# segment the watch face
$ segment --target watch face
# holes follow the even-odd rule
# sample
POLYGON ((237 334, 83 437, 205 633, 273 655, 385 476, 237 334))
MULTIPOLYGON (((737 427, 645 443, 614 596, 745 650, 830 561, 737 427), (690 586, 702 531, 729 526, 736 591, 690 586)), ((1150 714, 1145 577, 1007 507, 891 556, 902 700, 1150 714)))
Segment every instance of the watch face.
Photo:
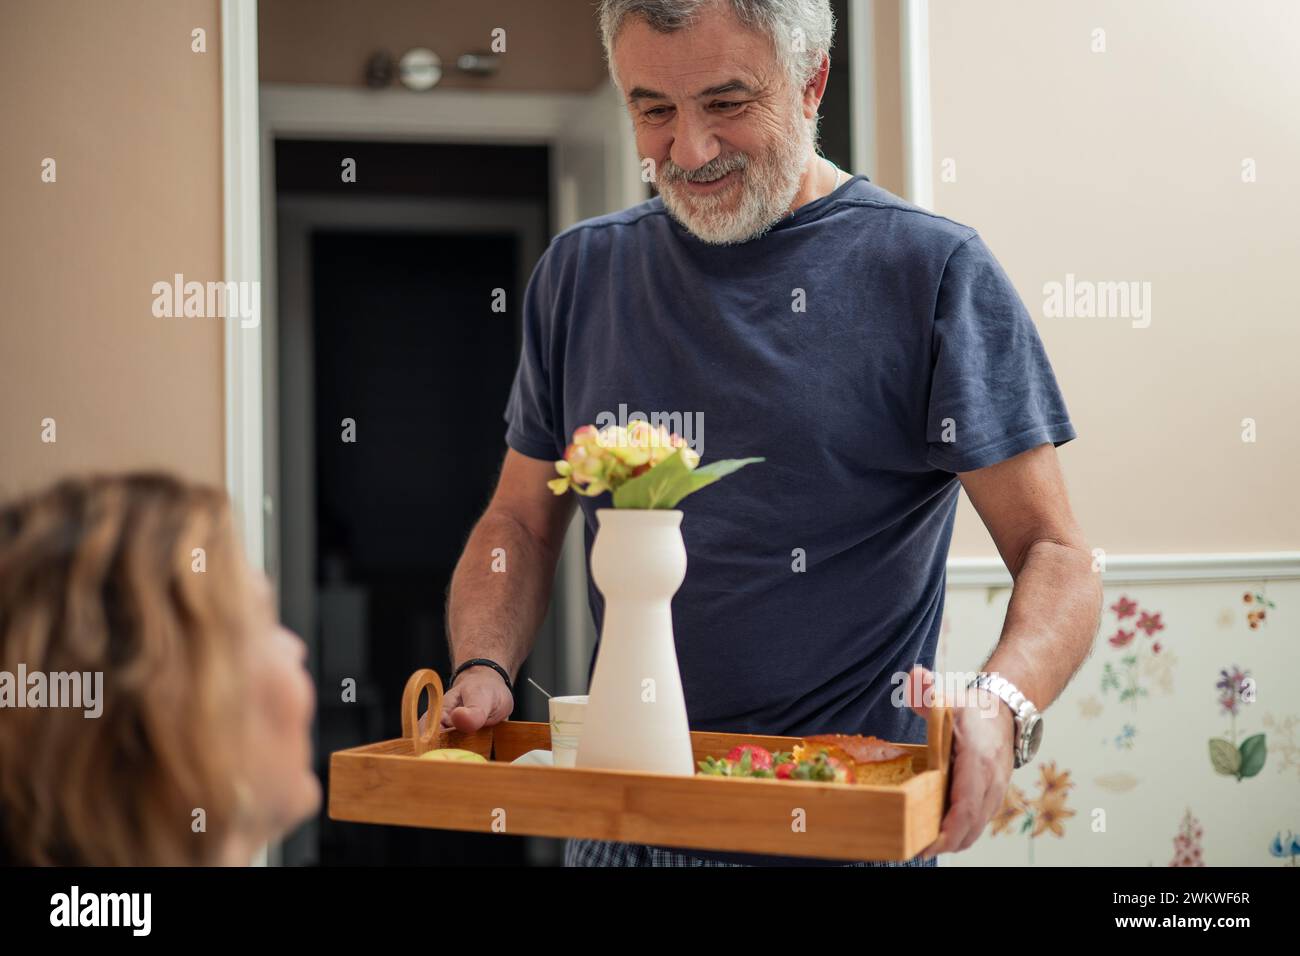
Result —
POLYGON ((1036 714, 1029 721, 1029 726, 1025 728, 1026 734, 1026 739, 1022 747, 1023 762, 1027 762, 1032 759, 1039 749, 1043 732, 1043 723, 1040 716, 1036 714))

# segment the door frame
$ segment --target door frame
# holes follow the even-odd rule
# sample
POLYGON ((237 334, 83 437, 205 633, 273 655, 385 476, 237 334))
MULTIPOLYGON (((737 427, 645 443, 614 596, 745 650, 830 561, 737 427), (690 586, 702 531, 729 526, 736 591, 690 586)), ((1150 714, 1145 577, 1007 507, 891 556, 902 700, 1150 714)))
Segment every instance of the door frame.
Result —
MULTIPOLYGON (((262 277, 262 160, 258 122, 257 0, 221 0, 221 24, 223 163, 223 264, 225 281, 260 285, 262 277)), ((247 558, 254 567, 264 568, 264 518, 267 505, 264 494, 262 368, 264 335, 261 322, 268 299, 264 286, 253 300, 260 305, 259 321, 247 328, 242 321, 224 323, 224 444, 226 485, 247 558)))
POLYGON ((932 146, 932 113, 929 58, 929 0, 901 0, 900 17, 900 48, 905 197, 908 201, 927 210, 934 209, 932 146))

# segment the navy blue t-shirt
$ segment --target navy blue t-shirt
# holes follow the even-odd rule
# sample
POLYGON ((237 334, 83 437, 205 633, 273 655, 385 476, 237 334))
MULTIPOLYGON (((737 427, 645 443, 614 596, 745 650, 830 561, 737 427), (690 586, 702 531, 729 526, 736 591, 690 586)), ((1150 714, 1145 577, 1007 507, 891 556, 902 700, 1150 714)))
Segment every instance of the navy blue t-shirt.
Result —
MULTIPOLYGON (((556 237, 538 263, 525 294, 523 351, 506 412, 508 445, 528 458, 558 459, 577 427, 620 417, 676 414, 706 463, 723 458, 767 458, 683 499, 682 531, 688 555, 687 578, 672 603, 676 644, 690 724, 696 730, 798 736, 826 733, 869 734, 900 742, 924 741, 925 723, 909 709, 891 706, 892 678, 919 663, 932 668, 944 601, 946 561, 960 485, 955 473, 986 467, 1044 443, 1062 444, 1076 436, 1036 328, 1008 277, 974 230, 909 204, 859 176, 787 216, 761 238, 725 248, 703 243, 669 215, 658 197, 618 213, 580 223, 556 237)), ((609 496, 582 498, 589 560, 597 507, 610 507, 609 496)), ((591 607, 599 631, 603 599, 588 578, 591 607)))

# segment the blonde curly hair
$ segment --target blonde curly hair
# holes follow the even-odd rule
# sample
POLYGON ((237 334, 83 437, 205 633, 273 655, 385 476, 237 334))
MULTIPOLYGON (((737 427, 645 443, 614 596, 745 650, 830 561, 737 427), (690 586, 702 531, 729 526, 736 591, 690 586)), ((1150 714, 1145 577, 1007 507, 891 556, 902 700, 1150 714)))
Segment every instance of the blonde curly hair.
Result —
POLYGON ((15 863, 29 865, 176 865, 217 863, 240 814, 239 756, 244 715, 239 706, 248 626, 248 577, 224 492, 155 471, 68 479, 0 508, 0 670, 14 674, 23 663, 28 673, 103 673, 102 715, 93 719, 80 710, 38 708, 0 709, 0 844, 15 863))

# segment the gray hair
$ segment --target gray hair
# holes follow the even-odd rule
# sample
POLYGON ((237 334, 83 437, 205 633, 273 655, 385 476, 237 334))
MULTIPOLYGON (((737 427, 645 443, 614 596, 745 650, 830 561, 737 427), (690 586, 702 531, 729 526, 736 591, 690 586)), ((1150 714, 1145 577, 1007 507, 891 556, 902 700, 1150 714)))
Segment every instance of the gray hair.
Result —
POLYGON ((700 11, 716 5, 728 4, 741 22, 769 37, 780 62, 797 88, 802 88, 816 72, 824 56, 829 55, 833 39, 835 24, 829 0, 601 0, 599 18, 605 54, 612 70, 612 48, 619 31, 629 16, 640 18, 660 33, 670 33, 691 25, 700 11))

